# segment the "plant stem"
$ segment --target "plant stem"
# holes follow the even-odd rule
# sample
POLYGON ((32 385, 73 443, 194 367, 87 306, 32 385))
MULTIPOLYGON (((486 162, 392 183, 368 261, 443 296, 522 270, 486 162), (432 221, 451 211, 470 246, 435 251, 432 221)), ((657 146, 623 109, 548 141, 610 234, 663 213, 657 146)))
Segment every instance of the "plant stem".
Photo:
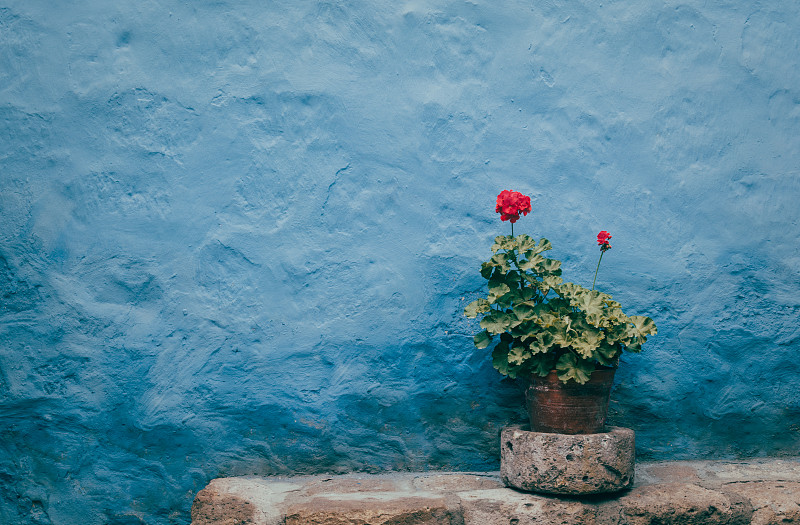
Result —
POLYGON ((513 239, 514 236, 514 225, 515 224, 511 223, 511 235, 513 239))
POLYGON ((599 270, 600 262, 601 262, 604 251, 601 251, 601 255, 598 261, 598 262, 594 278, 592 288, 592 290, 594 290, 597 276, 599 270))

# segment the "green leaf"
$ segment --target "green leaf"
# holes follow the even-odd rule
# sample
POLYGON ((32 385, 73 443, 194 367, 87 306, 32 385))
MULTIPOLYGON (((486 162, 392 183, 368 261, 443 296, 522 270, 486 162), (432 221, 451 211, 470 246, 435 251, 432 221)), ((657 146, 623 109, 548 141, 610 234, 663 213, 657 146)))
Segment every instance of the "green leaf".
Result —
POLYGON ((579 285, 570 282, 566 282, 561 284, 555 291, 561 296, 567 299, 571 300, 578 296, 581 292, 586 289, 579 285))
POLYGON ((489 345, 492 340, 491 335, 485 330, 480 332, 473 337, 475 346, 479 349, 484 349, 489 345))
POLYGON ((596 328, 603 326, 603 322, 605 319, 602 312, 595 312, 597 313, 585 314, 585 319, 588 324, 596 328))
POLYGON ((536 306, 531 304, 527 302, 521 302, 514 305, 513 310, 514 315, 521 321, 532 318, 535 314, 536 310, 536 306))
POLYGON ((595 357, 600 364, 606 366, 616 366, 618 363, 619 355, 621 351, 618 345, 612 346, 605 342, 604 342, 595 350, 595 357))
POLYGON ((516 249, 521 253, 536 249, 536 243, 534 239, 529 236, 525 234, 521 234, 516 237, 516 249))
POLYGON ((571 319, 559 317, 553 320, 548 330, 549 333, 553 335, 554 344, 565 348, 573 346, 575 334, 574 330, 571 329, 571 319))
POLYGON ((545 258, 537 266, 539 269, 540 273, 547 274, 554 274, 559 271, 562 264, 560 260, 545 258))
POLYGON ((509 262, 510 257, 508 253, 497 253, 487 262, 492 266, 496 267, 503 273, 508 273, 511 269, 509 262))
POLYGON ((509 375, 508 350, 508 346, 502 343, 498 343, 492 353, 493 366, 503 375, 509 375))
POLYGON ((576 337, 573 338, 572 347, 583 357, 589 359, 593 357, 594 352, 600 345, 604 338, 603 333, 599 330, 586 323, 582 318, 577 318, 571 327, 576 333, 576 337))
POLYGON ((555 288, 561 284, 563 280, 560 276, 554 275, 548 275, 543 277, 541 283, 542 287, 542 291, 546 296, 547 291, 552 288, 555 288))
POLYGON ((464 315, 469 318, 474 318, 478 315, 490 311, 491 307, 489 301, 483 298, 474 301, 467 305, 464 310, 464 315))
POLYGON ((657 333, 656 325, 651 318, 643 316, 633 316, 629 317, 629 324, 626 325, 627 330, 628 340, 622 340, 629 351, 637 353, 641 351, 641 345, 645 343, 647 339, 646 335, 653 335, 657 333))
POLYGON ((554 354, 539 354, 533 356, 529 362, 528 365, 531 372, 540 376, 541 377, 548 375, 550 371, 554 369, 556 360, 554 354))
POLYGON ((539 255, 534 255, 534 256, 525 260, 520 261, 518 264, 519 269, 524 271, 528 271, 532 269, 537 268, 547 259, 539 255))
POLYGON ((510 291, 510 288, 505 282, 496 280, 490 280, 488 284, 488 288, 490 293, 490 301, 492 297, 496 298, 500 297, 509 291, 510 291))
POLYGON ((585 384, 589 379, 595 367, 591 361, 583 359, 577 359, 575 355, 571 353, 566 353, 560 357, 556 365, 556 369, 558 373, 559 380, 566 383, 570 378, 580 384, 585 384))
POLYGON ((632 342, 630 342, 625 346, 625 350, 629 352, 636 353, 640 353, 642 349, 642 343, 640 343, 636 341, 632 342))
POLYGON ((545 238, 541 238, 538 244, 534 250, 535 255, 552 249, 552 245, 549 240, 545 238))
POLYGON ((649 335, 657 335, 657 328, 654 322, 651 318, 644 316, 629 316, 630 321, 634 326, 636 335, 643 337, 649 335))
POLYGON ((509 364, 517 365, 518 366, 524 364, 525 361, 531 357, 531 353, 522 347, 516 346, 509 351, 507 359, 509 364))
POLYGON ((586 314, 602 315, 604 307, 604 303, 600 292, 583 289, 579 289, 573 296, 572 305, 586 314))
POLYGON ((539 325, 544 329, 549 328, 553 326, 560 321, 561 317, 551 312, 542 312, 539 316, 539 325))
POLYGON ((492 252, 496 253, 500 250, 513 250, 516 244, 514 238, 510 236, 497 236, 494 243, 491 248, 492 252))
POLYGON ((539 331, 532 339, 529 346, 533 355, 549 352, 555 341, 551 333, 539 331))
POLYGON ((510 290, 501 297, 497 299, 496 303, 500 306, 504 308, 510 308, 514 305, 523 302, 523 297, 518 289, 515 288, 510 290))
POLYGON ((632 337, 632 323, 624 323, 622 324, 613 324, 606 327, 605 332, 606 338, 610 345, 630 340, 632 337))
POLYGON ((500 334, 506 331, 510 326, 511 320, 511 316, 505 312, 499 311, 494 311, 483 318, 480 322, 481 327, 491 334, 500 334))
POLYGON ((535 297, 537 292, 533 287, 525 287, 520 290, 520 296, 522 301, 529 301, 535 297))
POLYGON ((482 263, 480 272, 482 276, 486 279, 490 279, 491 278, 494 271, 494 266, 487 262, 483 262, 485 263, 482 263))

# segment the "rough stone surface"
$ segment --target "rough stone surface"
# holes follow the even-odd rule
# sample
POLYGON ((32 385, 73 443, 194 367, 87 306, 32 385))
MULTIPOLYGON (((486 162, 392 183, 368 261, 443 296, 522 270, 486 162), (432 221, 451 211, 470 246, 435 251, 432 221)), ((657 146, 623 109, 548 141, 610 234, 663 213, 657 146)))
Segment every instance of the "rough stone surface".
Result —
POLYGON ((300 477, 291 482, 249 477, 225 478, 212 480, 210 484, 198 493, 193 502, 191 509, 192 525, 236 524, 249 525, 278 525, 283 523, 284 513, 282 504, 287 495, 314 485, 315 479, 307 484, 300 477))
POLYGON ((464 524, 487 525, 579 525, 595 523, 596 507, 576 501, 566 501, 553 499, 531 494, 520 493, 507 489, 494 489, 462 492, 458 494, 460 501, 464 524))
POLYGON ((479 525, 769 525, 800 523, 800 464, 799 460, 759 460, 747 462, 688 462, 646 463, 638 465, 638 481, 632 489, 611 495, 572 497, 526 493, 502 487, 498 473, 407 473, 290 478, 231 478, 215 480, 197 496, 193 510, 193 525, 232 524, 273 525, 277 524, 306 525, 424 524, 479 525))
POLYGON ((286 512, 285 525, 341 525, 359 523, 374 525, 455 525, 459 521, 457 512, 449 508, 446 500, 441 497, 425 497, 417 496, 409 497, 405 494, 389 493, 376 493, 351 499, 339 497, 316 498, 289 506, 286 512))
POLYGON ((728 484, 725 489, 747 498, 751 504, 753 510, 752 525, 780 525, 788 523, 800 523, 800 481, 750 481, 728 484))
POLYGON ((476 351, 471 337, 480 327, 460 313, 487 285, 478 272, 495 235, 511 233, 494 211, 494 197, 505 188, 532 195, 534 211, 515 225, 515 232, 549 237, 567 279, 590 286, 599 254, 593 238, 601 228, 612 232, 614 249, 605 254, 596 283, 633 314, 651 315, 660 328, 639 356, 624 356, 612 397, 610 421, 636 430, 640 459, 725 458, 794 454, 800 449, 797 347, 800 304, 800 70, 798 1, 576 0, 204 0, 5 0, 0 3, 0 524, 186 524, 192 499, 211 479, 228 476, 431 470, 498 470, 500 427, 524 421, 522 394, 491 367, 491 349, 476 351))
POLYGON ((682 525, 730 525, 734 523, 749 523, 741 519, 746 519, 747 515, 738 505, 732 503, 729 497, 723 493, 707 489, 696 485, 679 483, 667 483, 636 488, 613 503, 605 504, 601 514, 607 521, 628 525, 655 525, 659 524, 682 525))
POLYGON ((606 433, 577 435, 531 432, 520 426, 512 426, 504 429, 501 434, 501 478, 506 485, 522 490, 553 494, 576 495, 597 494, 615 492, 628 488, 633 485, 635 470, 635 439, 633 430, 611 426, 606 433))

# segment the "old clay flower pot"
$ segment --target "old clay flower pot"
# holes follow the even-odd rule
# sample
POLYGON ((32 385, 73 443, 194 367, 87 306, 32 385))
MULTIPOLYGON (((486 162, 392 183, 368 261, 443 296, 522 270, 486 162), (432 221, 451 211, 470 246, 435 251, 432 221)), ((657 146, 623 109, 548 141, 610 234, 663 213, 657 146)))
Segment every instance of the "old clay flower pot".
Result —
POLYGON ((530 418, 531 430, 537 432, 568 434, 591 434, 604 432, 611 388, 616 368, 598 368, 592 373, 588 382, 581 384, 571 380, 566 383, 560 381, 555 370, 543 377, 533 374, 525 391, 526 405, 530 418))

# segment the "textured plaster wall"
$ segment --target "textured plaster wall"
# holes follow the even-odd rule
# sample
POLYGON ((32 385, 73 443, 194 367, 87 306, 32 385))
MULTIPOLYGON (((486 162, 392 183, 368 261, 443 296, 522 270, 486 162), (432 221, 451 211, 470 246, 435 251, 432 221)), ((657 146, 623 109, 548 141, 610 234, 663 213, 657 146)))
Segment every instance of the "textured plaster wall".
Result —
POLYGON ((532 195, 534 210, 515 230, 550 238, 570 280, 589 285, 599 252, 593 238, 600 229, 612 231, 614 249, 605 256, 597 285, 621 301, 629 313, 653 316, 660 329, 641 356, 626 356, 613 397, 612 422, 636 429, 639 458, 735 457, 800 454, 799 338, 800 278, 800 66, 800 9, 795 2, 485 1, 147 1, 135 2, 8 0, 0 5, 0 523, 188 523, 192 497, 217 476, 399 469, 497 469, 499 428, 524 419, 519 388, 493 371, 487 353, 471 346, 476 324, 462 317, 462 307, 483 290, 478 270, 495 235, 510 233, 492 209, 497 192, 511 188, 532 195))

